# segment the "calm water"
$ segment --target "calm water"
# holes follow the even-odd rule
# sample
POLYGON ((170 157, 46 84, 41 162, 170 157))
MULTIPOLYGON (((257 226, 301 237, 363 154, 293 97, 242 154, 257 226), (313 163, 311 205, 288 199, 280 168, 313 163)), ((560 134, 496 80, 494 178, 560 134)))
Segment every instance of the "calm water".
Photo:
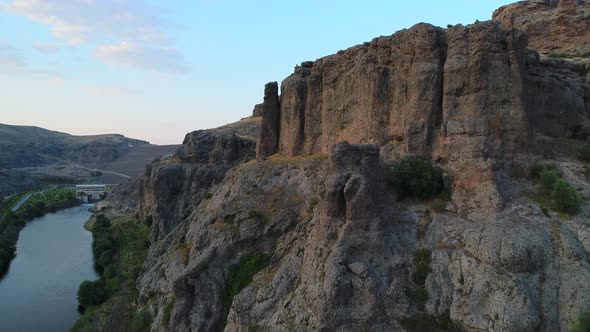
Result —
POLYGON ((60 211, 34 220, 21 231, 17 246, 17 256, 12 262, 8 273, 0 282, 0 332, 53 331, 68 331, 78 318, 76 293, 79 285, 83 280, 94 280, 98 278, 93 269, 93 259, 91 247, 92 239, 91 233, 85 230, 83 226, 90 216, 87 205, 60 211))

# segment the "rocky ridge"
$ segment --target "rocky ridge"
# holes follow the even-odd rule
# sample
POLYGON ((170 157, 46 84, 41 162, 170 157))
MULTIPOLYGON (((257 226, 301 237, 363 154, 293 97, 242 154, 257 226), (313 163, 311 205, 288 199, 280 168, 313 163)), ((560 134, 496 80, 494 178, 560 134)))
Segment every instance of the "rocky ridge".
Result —
MULTIPOLYGON (((529 196, 535 189, 528 177, 535 162, 551 162, 585 198, 590 192, 583 165, 573 157, 588 136, 588 66, 580 59, 547 57, 520 26, 505 26, 508 8, 542 8, 555 16, 583 24, 577 16, 587 3, 578 0, 571 11, 553 2, 528 1, 498 10, 493 21, 442 29, 425 23, 296 67, 294 73, 282 82, 280 92, 276 83, 266 84, 263 104, 255 111, 262 114, 258 142, 237 132, 201 131, 188 134, 181 148, 175 154, 152 163, 141 182, 138 206, 140 217, 153 219, 150 253, 138 280, 139 306, 147 307, 154 317, 152 331, 243 331, 262 330, 285 331, 413 331, 413 320, 431 320, 433 332, 459 326, 466 331, 567 331, 581 314, 590 310, 590 234, 587 198, 580 214, 568 218, 544 209, 529 196), (427 202, 402 201, 387 183, 388 163, 407 155, 427 157, 442 169, 452 188, 452 198, 440 209, 427 202), (233 293, 234 269, 253 257, 266 262, 246 285, 233 293), (429 259, 423 280, 414 277, 423 267, 416 257, 427 251, 429 259)), ((583 49, 586 35, 571 41, 583 49)))

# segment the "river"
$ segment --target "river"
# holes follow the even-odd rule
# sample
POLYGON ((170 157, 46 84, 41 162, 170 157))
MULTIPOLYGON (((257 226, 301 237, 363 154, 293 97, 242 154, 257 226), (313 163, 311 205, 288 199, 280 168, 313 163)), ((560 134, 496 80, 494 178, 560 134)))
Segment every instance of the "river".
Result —
POLYGON ((91 215, 88 211, 89 206, 79 206, 43 216, 28 223, 21 232, 17 245, 17 254, 4 278, 0 280, 0 331, 10 332, 47 331, 68 331, 79 317, 77 310, 77 289, 83 280, 94 280, 98 278, 93 268, 92 235, 82 227, 91 215))

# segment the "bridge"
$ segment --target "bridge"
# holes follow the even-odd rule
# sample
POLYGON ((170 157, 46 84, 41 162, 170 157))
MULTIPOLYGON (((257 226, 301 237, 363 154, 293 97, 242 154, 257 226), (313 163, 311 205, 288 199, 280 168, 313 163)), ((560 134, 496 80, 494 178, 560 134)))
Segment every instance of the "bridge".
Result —
POLYGON ((76 196, 86 202, 94 200, 99 200, 104 198, 106 190, 106 184, 86 184, 84 185, 76 185, 76 196))

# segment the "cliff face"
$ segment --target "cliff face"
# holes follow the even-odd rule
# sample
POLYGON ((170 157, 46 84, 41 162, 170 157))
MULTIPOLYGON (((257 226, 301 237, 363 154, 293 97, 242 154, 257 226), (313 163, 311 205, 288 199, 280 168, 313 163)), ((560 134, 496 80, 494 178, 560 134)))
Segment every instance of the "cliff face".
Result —
POLYGON ((255 154, 255 141, 248 135, 259 134, 260 121, 256 119, 247 119, 217 129, 197 131, 187 134, 181 147, 172 155, 162 157, 150 164, 147 168, 139 189, 139 210, 144 218, 151 218, 153 223, 152 238, 156 240, 163 238, 176 226, 189 217, 199 203, 210 196, 209 187, 222 181, 227 171, 236 165, 254 158, 255 154))
MULTIPOLYGON (((139 279, 140 305, 148 307, 154 318, 152 331, 264 331, 407 331, 421 330, 442 331, 459 326, 468 331, 566 331, 582 313, 590 310, 589 207, 585 200, 581 212, 568 220, 532 199, 537 189, 528 176, 534 162, 550 162, 583 198, 590 194, 584 165, 573 158, 577 147, 584 145, 588 136, 588 66, 582 59, 545 57, 529 47, 525 31, 492 21, 442 29, 424 23, 312 62, 304 62, 280 85, 271 82, 265 87, 264 102, 255 108, 261 122, 256 150, 252 139, 224 131, 191 132, 175 156, 154 162, 144 176, 139 205, 141 214, 153 217, 152 246, 139 279), (442 168, 452 190, 452 198, 440 207, 428 202, 402 201, 388 183, 388 163, 407 155, 425 156, 442 168)), ((563 6, 541 5, 552 13, 561 13, 563 6)), ((525 2, 513 6, 535 7, 542 4, 525 2)))
POLYGON ((505 30, 517 29, 525 32, 529 37, 529 45, 542 53, 564 53, 589 56, 590 52, 590 16, 590 2, 583 0, 534 0, 530 1, 522 1, 499 8, 493 14, 493 20, 499 21, 505 30))
MULTIPOLYGON (((380 37, 372 41, 315 61, 302 63, 282 84, 279 110, 280 124, 263 121, 263 126, 275 127, 276 137, 264 131, 260 141, 278 141, 278 153, 287 156, 327 153, 336 142, 345 141, 358 144, 376 144, 382 146, 384 161, 390 160, 401 154, 416 154, 430 157, 453 176, 455 201, 463 208, 472 210, 501 207, 506 199, 497 184, 502 181, 498 169, 510 173, 515 168, 528 167, 529 161, 528 152, 534 149, 536 134, 552 137, 570 137, 588 129, 588 64, 540 57, 533 51, 527 51, 527 36, 517 29, 504 30, 499 22, 485 22, 467 26, 456 26, 444 30, 423 23, 388 37, 380 37)), ((269 155, 275 152, 259 151, 258 155, 269 155)))
MULTIPOLYGON (((445 30, 426 24, 420 24, 389 37, 382 37, 331 56, 297 66, 294 74, 282 82, 280 102, 280 124, 278 128, 278 152, 286 157, 318 153, 327 154, 336 142, 345 141, 357 144, 376 144, 382 146, 384 160, 390 160, 402 153, 431 156, 454 174, 457 199, 471 198, 471 206, 488 208, 502 203, 494 186, 496 180, 495 167, 505 159, 527 151, 528 131, 524 90, 526 74, 526 36, 517 31, 504 31, 496 23, 486 22, 466 27, 458 26, 445 30)), ((263 120, 263 125, 274 125, 263 120)), ((263 137, 262 141, 275 139, 263 137)))

